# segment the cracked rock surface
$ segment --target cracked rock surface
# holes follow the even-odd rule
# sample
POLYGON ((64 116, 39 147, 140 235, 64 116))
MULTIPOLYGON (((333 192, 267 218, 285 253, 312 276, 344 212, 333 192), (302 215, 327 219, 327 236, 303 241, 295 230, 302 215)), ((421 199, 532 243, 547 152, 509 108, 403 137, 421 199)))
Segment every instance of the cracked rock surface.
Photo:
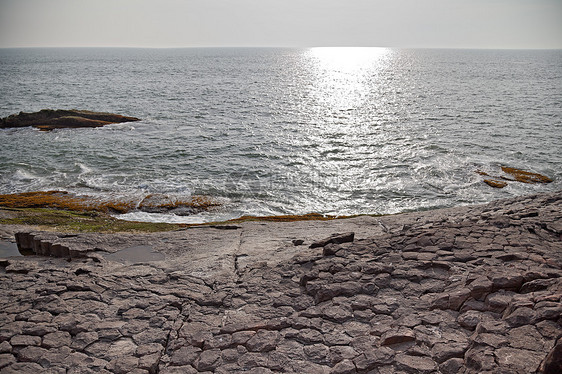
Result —
POLYGON ((546 372, 560 364, 562 324, 562 192, 497 201, 486 205, 379 217, 367 217, 325 222, 266 223, 248 222, 232 229, 200 228, 164 234, 138 235, 82 235, 66 237, 34 233, 30 236, 41 238, 39 248, 48 248, 50 242, 66 248, 61 257, 30 256, 0 259, 0 372, 5 373, 273 373, 519 373, 546 372), (154 260, 116 261, 108 254, 145 245, 164 255, 154 260))

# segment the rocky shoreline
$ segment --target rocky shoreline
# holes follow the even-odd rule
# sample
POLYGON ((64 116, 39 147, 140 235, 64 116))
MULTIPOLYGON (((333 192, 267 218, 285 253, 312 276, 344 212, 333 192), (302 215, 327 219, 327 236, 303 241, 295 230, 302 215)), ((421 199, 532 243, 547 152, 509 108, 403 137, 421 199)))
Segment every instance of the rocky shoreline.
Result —
MULTIPOLYGON (((69 235, 35 232, 18 234, 19 245, 40 253, 58 257, 34 256, 0 259, 0 286, 2 290, 0 309, 0 369, 2 373, 26 372, 65 373, 275 373, 508 373, 559 372, 562 326, 562 191, 499 201, 484 205, 378 217, 362 217, 322 222, 245 222, 229 226, 200 227, 158 234, 91 234, 69 235)), ((13 233, 16 227, 1 227, 3 233, 13 233)))

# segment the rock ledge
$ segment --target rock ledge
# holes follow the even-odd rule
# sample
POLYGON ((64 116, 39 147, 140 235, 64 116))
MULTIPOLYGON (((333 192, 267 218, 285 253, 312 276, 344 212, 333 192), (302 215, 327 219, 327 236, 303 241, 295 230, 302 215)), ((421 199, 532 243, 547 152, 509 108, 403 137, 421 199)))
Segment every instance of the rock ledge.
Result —
POLYGON ((59 128, 101 127, 109 124, 136 121, 141 120, 134 117, 129 117, 111 113, 97 112, 82 110, 60 110, 44 109, 38 112, 28 113, 22 112, 0 119, 0 128, 26 127, 31 126, 44 131, 48 131, 59 128))

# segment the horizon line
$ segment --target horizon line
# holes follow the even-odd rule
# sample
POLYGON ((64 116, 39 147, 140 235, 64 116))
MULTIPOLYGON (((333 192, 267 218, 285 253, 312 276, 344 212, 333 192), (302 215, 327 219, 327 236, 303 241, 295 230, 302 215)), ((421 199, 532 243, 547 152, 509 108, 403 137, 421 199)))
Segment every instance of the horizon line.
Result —
POLYGON ((327 45, 305 46, 246 46, 242 45, 238 46, 223 45, 209 46, 119 46, 100 45, 98 46, 0 46, 0 49, 90 49, 302 49, 325 48, 368 48, 391 49, 416 49, 421 50, 425 49, 454 50, 562 50, 562 46, 558 47, 468 47, 431 46, 353 46, 349 45, 333 46, 327 45))

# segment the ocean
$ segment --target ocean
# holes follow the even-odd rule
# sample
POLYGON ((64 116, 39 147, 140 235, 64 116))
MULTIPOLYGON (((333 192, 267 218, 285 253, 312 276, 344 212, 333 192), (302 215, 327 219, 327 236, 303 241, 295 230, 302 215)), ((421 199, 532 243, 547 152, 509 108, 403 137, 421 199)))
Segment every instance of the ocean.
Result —
POLYGON ((515 196, 562 189, 562 50, 417 50, 374 48, 321 48, 301 49, 247 48, 139 49, 101 48, 42 49, 0 49, 0 117, 48 108, 104 111, 142 118, 139 122, 116 124, 94 129, 60 129, 45 133, 32 128, 0 129, 0 194, 47 190, 61 190, 106 199, 132 198, 139 199, 154 193, 180 199, 195 195, 209 196, 222 203, 218 208, 190 215, 166 213, 132 212, 119 217, 131 220, 195 223, 224 220, 245 215, 271 215, 315 213, 334 215, 386 214, 480 203, 515 196), (503 190, 489 187, 477 171, 499 176, 503 165, 543 174, 555 180, 547 185, 510 182, 503 190))

